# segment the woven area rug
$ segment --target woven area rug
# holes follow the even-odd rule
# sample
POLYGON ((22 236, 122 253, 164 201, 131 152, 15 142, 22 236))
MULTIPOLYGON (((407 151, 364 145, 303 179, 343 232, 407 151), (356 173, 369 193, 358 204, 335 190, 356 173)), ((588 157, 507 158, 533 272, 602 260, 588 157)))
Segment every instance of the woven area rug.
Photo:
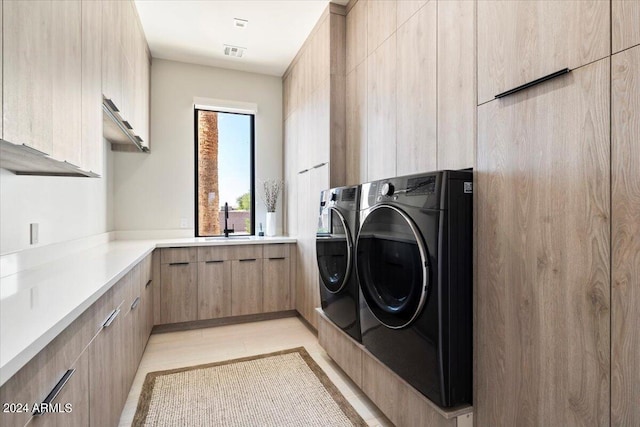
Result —
POLYGON ((133 426, 334 426, 367 426, 362 419, 303 347, 268 354, 166 371, 151 372, 146 376, 134 419, 133 426))

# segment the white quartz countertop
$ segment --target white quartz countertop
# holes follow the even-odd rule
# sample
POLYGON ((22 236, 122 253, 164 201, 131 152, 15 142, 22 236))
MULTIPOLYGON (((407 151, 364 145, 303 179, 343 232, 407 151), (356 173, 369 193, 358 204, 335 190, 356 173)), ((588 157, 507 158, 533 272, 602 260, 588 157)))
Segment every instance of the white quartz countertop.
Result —
POLYGON ((295 243, 297 239, 288 237, 232 237, 228 238, 192 238, 113 241, 76 252, 55 260, 38 264, 33 267, 0 278, 0 386, 10 378, 146 256, 156 248, 173 247, 214 246, 283 243, 295 243))

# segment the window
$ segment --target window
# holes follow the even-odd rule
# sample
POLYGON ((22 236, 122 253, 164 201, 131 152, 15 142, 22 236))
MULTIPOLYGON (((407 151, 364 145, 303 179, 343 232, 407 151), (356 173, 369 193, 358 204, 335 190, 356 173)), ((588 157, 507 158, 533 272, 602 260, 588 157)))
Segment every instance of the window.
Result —
POLYGON ((215 236, 224 234, 225 222, 224 205, 228 204, 228 228, 234 230, 234 234, 254 234, 255 225, 254 174, 254 115, 205 110, 195 108, 195 185, 196 189, 195 214, 195 222, 196 236, 215 236))

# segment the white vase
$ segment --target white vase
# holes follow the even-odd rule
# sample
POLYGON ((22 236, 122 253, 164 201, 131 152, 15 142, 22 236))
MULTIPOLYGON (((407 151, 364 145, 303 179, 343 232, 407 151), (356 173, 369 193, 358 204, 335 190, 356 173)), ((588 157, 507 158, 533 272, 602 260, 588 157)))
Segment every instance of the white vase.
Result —
POLYGON ((276 234, 276 212, 267 212, 266 215, 266 236, 275 236, 276 234))

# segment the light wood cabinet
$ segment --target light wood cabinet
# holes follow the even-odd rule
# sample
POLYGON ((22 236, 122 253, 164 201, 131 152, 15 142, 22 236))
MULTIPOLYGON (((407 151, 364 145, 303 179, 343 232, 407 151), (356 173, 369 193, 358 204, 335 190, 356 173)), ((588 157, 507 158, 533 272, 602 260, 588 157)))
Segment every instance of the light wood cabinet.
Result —
POLYGON ((438 34, 437 61, 438 65, 437 82, 437 170, 473 168, 475 160, 474 154, 476 135, 476 52, 475 48, 476 2, 461 0, 437 1, 437 24, 438 34))
POLYGON ((366 1, 365 5, 367 9, 367 50, 368 54, 372 54, 390 36, 394 33, 397 27, 396 14, 397 8, 397 4, 396 0, 376 0, 372 1, 366 1))
POLYGON ((610 55, 610 2, 597 0, 565 1, 527 0, 508 2, 498 1, 481 1, 477 3, 478 53, 478 103, 482 104, 492 99, 498 94, 565 68, 574 69, 610 55))
POLYGON ((231 268, 232 261, 221 260, 211 260, 198 263, 198 320, 209 319, 232 316, 232 296, 231 289, 232 285, 231 278, 232 273, 231 268))
POLYGON ((53 108, 54 104, 53 79, 54 50, 51 45, 54 33, 54 27, 52 22, 53 10, 53 3, 49 1, 28 2, 18 1, 6 1, 2 3, 3 11, 3 139, 15 144, 22 144, 50 155, 53 151, 53 108))
POLYGON ((616 53, 636 45, 640 44, 640 1, 636 0, 611 0, 612 23, 612 53, 616 53))
POLYGON ((367 55, 367 5, 365 1, 357 1, 346 17, 346 73, 348 74, 366 59, 367 55))
MULTIPOLYGON (((437 166, 436 118, 437 100, 436 58, 437 54, 436 21, 436 2, 432 1, 425 5, 397 30, 397 91, 396 164, 395 171, 396 175, 406 175, 435 170, 437 166)), ((384 140, 377 140, 376 145, 385 144, 384 140)), ((392 90, 391 87, 384 86, 387 91, 392 90)), ((379 162, 386 163, 383 157, 379 162)))
POLYGON ((263 312, 269 312, 289 310, 294 307, 291 303, 290 280, 290 258, 289 253, 290 249, 289 245, 283 244, 277 244, 275 245, 269 245, 264 247, 263 273, 263 312))
POLYGON ((368 138, 367 149, 368 179, 373 180, 396 176, 396 105, 397 99, 396 44, 396 34, 393 34, 373 53, 367 58, 367 94, 368 108, 367 106, 368 138))
POLYGON ((197 280, 198 264, 193 262, 176 262, 161 265, 161 315, 162 323, 172 323, 190 321, 197 319, 198 301, 197 297, 198 285, 197 280))
POLYGON ((83 0, 81 5, 82 11, 82 33, 81 50, 82 72, 82 119, 81 151, 82 157, 81 164, 83 168, 99 175, 103 174, 104 144, 103 140, 102 85, 102 15, 103 5, 99 2, 91 0, 83 0))
POLYGON ((263 294, 262 259, 250 258, 231 261, 231 275, 232 279, 231 292, 231 314, 234 316, 240 315, 255 314, 263 312, 263 294))
POLYGON ((610 410, 610 265, 610 126, 609 117, 610 61, 606 58, 562 76, 508 97, 481 105, 478 110, 478 143, 474 208, 476 216, 477 246, 474 316, 474 421, 479 425, 608 425, 610 410))
POLYGON ((362 349, 352 340, 325 318, 322 315, 319 320, 318 329, 318 339, 321 346, 325 349, 327 353, 353 381, 358 387, 362 388, 362 349))
MULTIPOLYGON (((4 52, 0 56, 0 139, 4 138, 3 137, 3 118, 2 120, 3 114, 3 91, 4 93, 3 86, 3 64, 4 52)), ((0 34, 3 34, 3 8, 0 2, 0 34)))
POLYGON ((612 56, 612 166, 612 277, 611 326, 612 330, 611 401, 611 424, 615 426, 640 425, 640 380, 640 338, 638 331, 640 318, 640 244, 640 144, 640 50, 638 46, 612 56))
POLYGON ((122 96, 123 90, 123 58, 121 44, 122 34, 123 2, 118 0, 106 0, 101 2, 103 6, 103 23, 102 27, 103 31, 102 42, 102 92, 105 98, 110 99, 118 109, 122 108, 123 102, 122 96))
MULTIPOLYGON (((368 132, 367 117, 367 62, 363 62, 346 76, 346 114, 345 118, 346 130, 346 168, 345 185, 356 185, 368 181, 367 168, 367 136, 368 132)), ((360 4, 360 0, 356 5, 360 4)))

